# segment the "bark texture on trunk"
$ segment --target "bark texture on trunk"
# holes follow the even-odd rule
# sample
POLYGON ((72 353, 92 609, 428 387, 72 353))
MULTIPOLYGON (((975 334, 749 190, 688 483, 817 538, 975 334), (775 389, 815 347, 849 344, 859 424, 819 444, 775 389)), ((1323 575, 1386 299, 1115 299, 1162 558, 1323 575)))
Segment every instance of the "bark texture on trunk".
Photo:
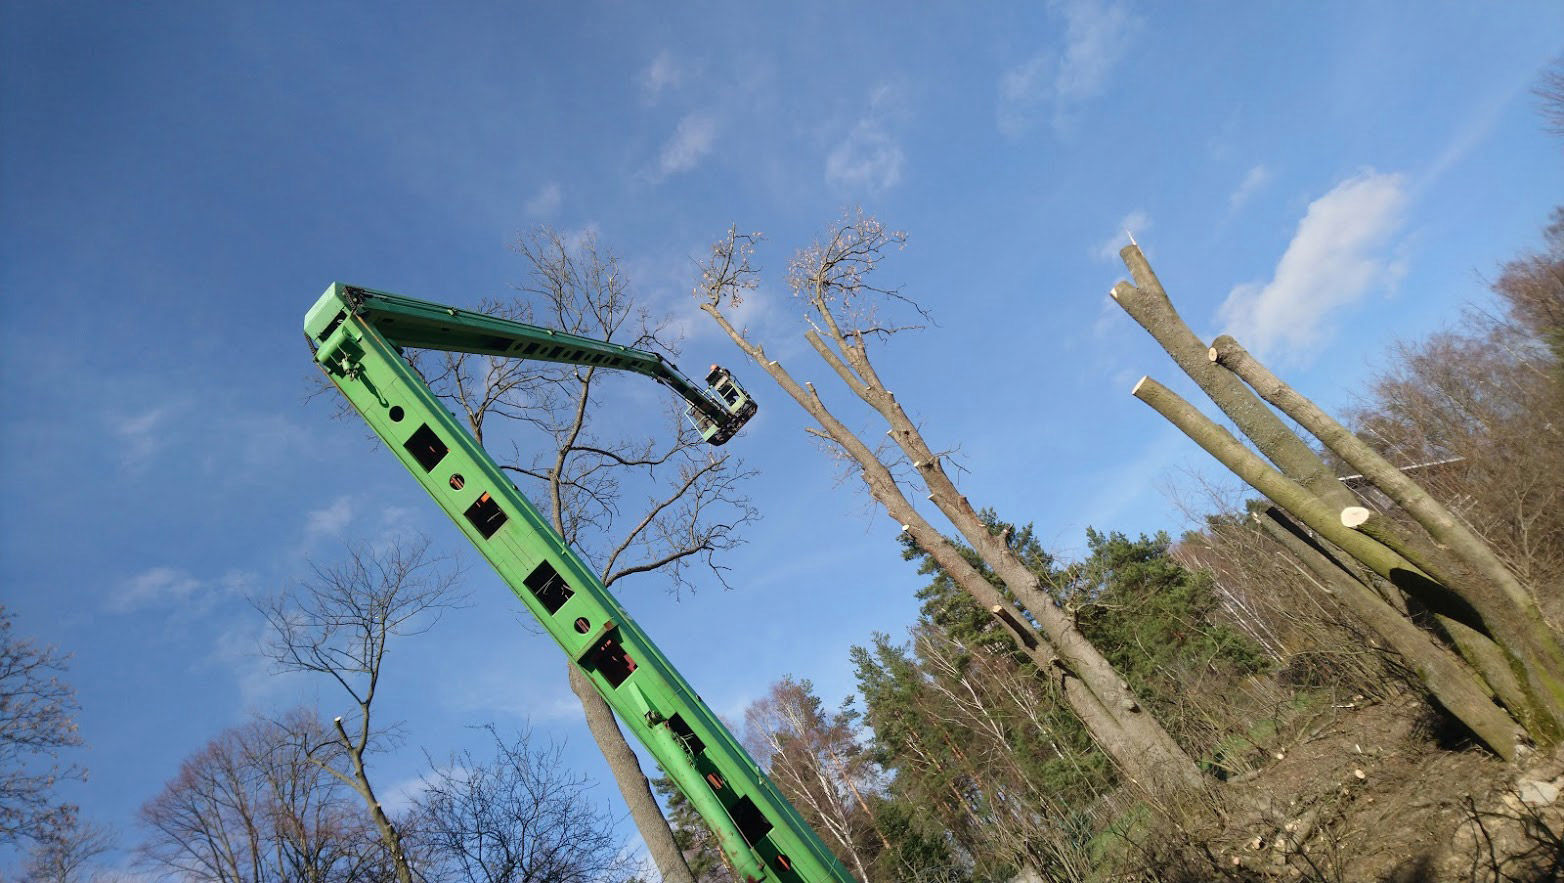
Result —
MULTIPOLYGON (((1339 516, 1309 492, 1268 465, 1225 430, 1161 384, 1145 376, 1133 389, 1133 394, 1170 421, 1229 470, 1316 533, 1423 603, 1431 612, 1463 624, 1493 640, 1500 648, 1525 648, 1529 637, 1510 617, 1484 618, 1481 611, 1390 549, 1342 524, 1339 516)), ((1527 728, 1534 739, 1548 744, 1557 737, 1556 718, 1529 688, 1527 711, 1511 706, 1519 718, 1551 724, 1542 728, 1527 728)), ((1506 654, 1516 664, 1514 651, 1506 654)))
POLYGON ((1467 665, 1355 579, 1350 578, 1305 532, 1274 506, 1261 515, 1255 514, 1256 521, 1324 584, 1331 588, 1336 598, 1393 649, 1419 677, 1433 699, 1463 723, 1495 753, 1509 761, 1515 758, 1517 742, 1524 735, 1515 721, 1491 699, 1486 686, 1467 665))
MULTIPOLYGON (((1437 547, 1408 536, 1378 516, 1371 515, 1354 525, 1359 531, 1391 547, 1479 610, 1487 622, 1505 622, 1503 639, 1525 668, 1529 687, 1555 720, 1564 723, 1564 649, 1543 619, 1532 595, 1500 561, 1494 551, 1421 487, 1313 403, 1279 379, 1230 336, 1217 337, 1208 353, 1208 360, 1227 368, 1323 442, 1399 505, 1425 529, 1437 547)), ((1358 519, 1363 513, 1344 506, 1341 519, 1358 519)))
POLYGON ((1208 357, 1208 346, 1197 337, 1178 314, 1138 246, 1131 243, 1119 252, 1135 283, 1121 281, 1109 292, 1116 302, 1152 335, 1174 361, 1212 400, 1280 471, 1309 490, 1336 510, 1358 502, 1314 451, 1289 429, 1273 411, 1233 374, 1214 365, 1208 357))
POLYGON ((663 815, 637 757, 619 727, 611 708, 596 690, 587 676, 574 665, 567 663, 570 685, 583 706, 588 725, 599 748, 608 763, 621 794, 663 880, 672 883, 695 883, 694 877, 674 839, 672 831, 663 815))
MULTIPOLYGON (((1201 786, 1205 779, 1188 755, 1146 711, 1111 665, 1079 631, 1041 586, 1039 579, 982 522, 977 513, 944 474, 935 455, 869 364, 861 336, 849 341, 827 316, 826 327, 845 354, 840 356, 812 329, 805 337, 854 393, 876 409, 890 426, 890 436, 905 451, 929 489, 929 497, 1009 589, 1037 626, 1037 636, 1020 642, 1042 671, 1059 670, 1065 697, 1096 740, 1128 778, 1151 788, 1201 786)), ((813 434, 830 442, 857 463, 870 494, 919 546, 978 603, 1010 614, 996 617, 1011 633, 1028 618, 996 590, 906 498, 892 473, 871 449, 827 409, 811 383, 801 384, 733 326, 712 303, 701 308, 822 427, 813 434)))
POLYGON ((1536 612, 1533 595, 1519 582, 1488 545, 1422 487, 1306 397, 1278 378, 1230 336, 1224 335, 1214 339, 1207 358, 1233 372, 1265 399, 1296 421, 1406 511, 1440 545, 1489 580, 1518 606, 1536 612))

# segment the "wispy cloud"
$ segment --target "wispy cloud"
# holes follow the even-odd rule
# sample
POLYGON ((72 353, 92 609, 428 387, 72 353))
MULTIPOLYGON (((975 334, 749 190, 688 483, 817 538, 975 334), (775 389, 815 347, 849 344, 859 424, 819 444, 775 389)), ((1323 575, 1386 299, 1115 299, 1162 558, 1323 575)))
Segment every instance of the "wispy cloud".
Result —
POLYGON ((341 496, 325 507, 310 511, 306 518, 305 533, 309 539, 321 539, 340 535, 351 521, 354 513, 351 501, 347 496, 341 496))
POLYGON ((188 601, 205 585, 182 569, 166 566, 157 566, 144 571, 126 580, 119 591, 109 600, 108 607, 113 612, 123 613, 154 606, 160 606, 188 601))
POLYGON ((1270 182, 1273 176, 1265 164, 1257 164, 1248 171, 1236 190, 1231 195, 1229 201, 1229 212, 1235 212, 1239 209, 1270 182))
POLYGON ((1367 171, 1342 182, 1310 205, 1268 283, 1245 283, 1234 288, 1219 309, 1219 318, 1225 329, 1252 350, 1262 354, 1280 347, 1303 348, 1320 342, 1330 315, 1359 301, 1370 292, 1392 286, 1402 271, 1390 253, 1391 240, 1402 224, 1408 188, 1403 174, 1367 171))
POLYGON ((550 217, 556 213, 562 204, 562 190, 558 182, 549 182, 524 204, 524 212, 531 219, 542 219, 550 217))
POLYGON ((113 613, 128 613, 155 607, 180 607, 185 614, 203 614, 220 600, 241 595, 254 585, 255 575, 246 571, 232 570, 215 579, 200 579, 181 568, 165 565, 153 567, 136 574, 121 582, 106 602, 106 609, 113 613))
POLYGON ((120 463, 125 469, 135 470, 145 466, 163 446, 168 435, 167 425, 173 410, 171 406, 161 406, 127 416, 110 416, 108 420, 111 433, 118 438, 120 445, 120 463))
POLYGON ((904 157, 901 147, 878 123, 864 119, 857 124, 847 138, 834 147, 827 158, 826 179, 829 184, 845 189, 875 193, 894 187, 901 179, 904 157))
POLYGON ((826 159, 825 180, 833 187, 858 193, 876 194, 896 186, 901 180, 905 163, 905 154, 900 144, 890 132, 890 120, 899 115, 900 108, 896 90, 888 85, 881 85, 872 92, 867 114, 855 121, 845 137, 832 148, 826 159))
POLYGON ((1124 216, 1119 222, 1115 231, 1092 250, 1092 255, 1100 260, 1115 261, 1121 248, 1127 244, 1133 236, 1149 231, 1153 225, 1151 217, 1142 209, 1136 209, 1124 216))
POLYGON ((643 98, 649 104, 654 104, 666 90, 677 87, 683 79, 682 67, 667 49, 659 53, 642 73, 640 79, 643 98))
POLYGON ((1002 135, 1021 135, 1046 117, 1056 131, 1068 130, 1081 104, 1105 92, 1113 70, 1127 53, 1141 22, 1124 4, 1110 0, 1056 0, 1049 4, 1050 11, 1064 22, 1065 38, 1063 48, 1046 48, 1005 72, 1000 78, 997 123, 1002 135))
POLYGON ((658 162, 659 178, 693 169, 711 151, 717 134, 717 125, 714 118, 700 113, 690 113, 680 120, 673 134, 662 149, 658 162))
POLYGON ((281 707, 300 700, 311 693, 310 676, 306 673, 279 671, 263 651, 274 636, 268 621, 247 610, 245 615, 231 617, 225 626, 216 629, 207 662, 226 670, 233 679, 235 696, 243 710, 254 712, 281 707))

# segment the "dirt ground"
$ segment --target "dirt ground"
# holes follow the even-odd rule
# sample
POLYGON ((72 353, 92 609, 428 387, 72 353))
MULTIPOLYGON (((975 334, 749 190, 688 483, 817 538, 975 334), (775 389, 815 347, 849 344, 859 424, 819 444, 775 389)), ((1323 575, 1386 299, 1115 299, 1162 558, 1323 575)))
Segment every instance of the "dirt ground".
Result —
POLYGON ((1221 834, 1205 840, 1203 851, 1230 879, 1348 881, 1535 881, 1564 879, 1564 748, 1509 765, 1475 748, 1442 743, 1437 718, 1416 702, 1338 703, 1293 722, 1288 734, 1265 748, 1268 762, 1248 778, 1222 787, 1226 818, 1221 834))

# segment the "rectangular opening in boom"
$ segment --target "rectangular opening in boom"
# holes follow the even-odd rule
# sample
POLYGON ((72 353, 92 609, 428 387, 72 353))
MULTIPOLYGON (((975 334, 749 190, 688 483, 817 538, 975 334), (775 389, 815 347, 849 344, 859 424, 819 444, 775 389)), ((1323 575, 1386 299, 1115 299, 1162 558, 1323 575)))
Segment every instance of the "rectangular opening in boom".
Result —
POLYGON ((566 582, 547 561, 543 561, 524 579, 524 583, 550 615, 555 614, 575 594, 566 582))
POLYGON ((730 815, 744 838, 751 846, 755 846, 774 827, 755 805, 751 799, 746 795, 733 803, 729 808, 730 815))
POLYGON ((490 539, 509 518, 489 493, 485 492, 464 512, 465 516, 485 539, 490 539))
POLYGON ((425 472, 430 472, 448 453, 448 447, 427 424, 422 424, 404 444, 405 448, 425 472))

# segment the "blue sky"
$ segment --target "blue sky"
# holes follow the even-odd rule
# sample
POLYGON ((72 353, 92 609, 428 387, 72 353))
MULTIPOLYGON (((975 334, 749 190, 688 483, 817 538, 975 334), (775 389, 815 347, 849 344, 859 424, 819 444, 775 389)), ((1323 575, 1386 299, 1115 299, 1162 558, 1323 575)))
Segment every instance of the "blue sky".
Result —
MULTIPOLYGON (((685 367, 729 363, 762 401, 762 415, 733 445, 762 474, 750 489, 765 517, 733 560, 735 588, 670 598, 655 582, 624 586, 626 603, 717 711, 733 716, 783 674, 812 678, 830 702, 851 690, 847 647, 911 622, 918 577, 898 557, 892 526, 806 440, 801 414, 694 309, 695 262, 731 223, 768 234, 751 329, 803 379, 830 378, 807 361, 798 309, 782 283, 786 259, 847 207, 860 205, 911 237, 881 276, 931 308, 939 325, 884 350, 879 369, 939 447, 960 447, 967 496, 1025 522, 1065 555, 1080 548, 1085 525, 1135 532, 1182 526, 1166 488, 1205 466, 1190 444, 1127 393, 1141 373, 1176 381, 1168 359, 1106 298, 1128 226, 1198 334, 1232 331, 1327 406, 1348 404, 1392 341, 1454 324, 1499 262, 1532 243, 1564 187, 1561 141, 1544 134, 1529 87, 1564 46, 1564 9, 1553 3, 1136 3, 1072 1, 908 11, 905 3, 742 8, 729 4, 248 4, 9 3, 0 12, 0 360, 7 418, 0 430, 0 589, 19 630, 71 651, 91 780, 65 794, 135 842, 134 813, 218 729, 303 700, 333 715, 335 696, 310 682, 272 676, 255 651, 261 625, 243 598, 285 586, 347 543, 414 529, 477 562, 398 465, 322 402, 305 403, 311 366, 299 329, 304 311, 333 279, 460 304, 506 293, 525 273, 508 243, 534 223, 595 232, 621 256, 640 295, 686 327, 685 367)), ((406 721, 407 744, 443 754, 488 720, 564 738, 581 769, 603 776, 551 645, 515 623, 516 601, 476 565, 467 573, 474 604, 394 652, 385 715, 406 721)), ((382 759, 381 780, 405 791, 423 759, 410 749, 382 759)))

